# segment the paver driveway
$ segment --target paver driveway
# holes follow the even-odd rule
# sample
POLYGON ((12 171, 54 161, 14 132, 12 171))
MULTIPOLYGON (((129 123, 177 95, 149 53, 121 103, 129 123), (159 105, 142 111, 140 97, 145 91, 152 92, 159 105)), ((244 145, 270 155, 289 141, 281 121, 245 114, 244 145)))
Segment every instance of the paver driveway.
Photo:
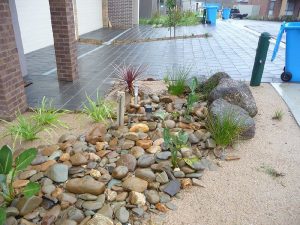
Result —
MULTIPOLYGON (((224 71, 230 74, 233 78, 246 81, 250 80, 258 40, 258 36, 248 31, 247 28, 242 28, 229 21, 218 21, 217 26, 213 27, 200 25, 191 27, 180 27, 177 31, 177 35, 188 35, 209 33, 213 37, 205 38, 181 39, 164 41, 148 42, 115 46, 111 44, 99 46, 98 47, 89 45, 81 47, 79 62, 79 69, 80 79, 72 83, 58 82, 56 76, 55 64, 50 59, 46 57, 48 68, 52 64, 52 68, 39 74, 37 72, 39 67, 44 68, 42 65, 44 59, 32 61, 28 60, 35 72, 34 74, 29 74, 26 78, 32 80, 33 84, 26 88, 27 96, 29 105, 33 107, 38 105, 43 96, 53 99, 53 105, 60 108, 73 109, 80 109, 86 98, 86 94, 95 97, 98 90, 102 95, 108 90, 114 78, 114 69, 113 65, 123 63, 135 65, 143 64, 148 65, 147 77, 162 78, 165 74, 167 69, 181 65, 192 66, 192 70, 191 75, 199 76, 202 75, 209 76, 218 71, 224 71)), ((168 28, 153 28, 149 26, 140 26, 128 30, 124 33, 119 32, 117 40, 131 40, 156 37, 164 37, 169 35, 168 28)), ((284 49, 280 49, 276 61, 272 63, 270 59, 274 44, 270 44, 270 47, 263 77, 263 81, 268 82, 277 81, 284 65, 284 49)), ((30 53, 32 58, 36 53, 30 53)))

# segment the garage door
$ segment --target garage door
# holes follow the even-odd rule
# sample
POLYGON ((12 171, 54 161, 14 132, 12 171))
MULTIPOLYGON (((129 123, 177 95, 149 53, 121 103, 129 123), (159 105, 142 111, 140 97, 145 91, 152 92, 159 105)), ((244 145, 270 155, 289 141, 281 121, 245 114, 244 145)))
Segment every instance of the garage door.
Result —
POLYGON ((77 15, 78 29, 79 35, 84 34, 88 32, 96 30, 103 27, 102 14, 102 0, 76 0, 77 10, 77 15))
POLYGON ((16 5, 18 17, 24 51, 25 54, 30 52, 53 44, 53 37, 51 23, 51 19, 49 5, 49 0, 16 0, 16 5))

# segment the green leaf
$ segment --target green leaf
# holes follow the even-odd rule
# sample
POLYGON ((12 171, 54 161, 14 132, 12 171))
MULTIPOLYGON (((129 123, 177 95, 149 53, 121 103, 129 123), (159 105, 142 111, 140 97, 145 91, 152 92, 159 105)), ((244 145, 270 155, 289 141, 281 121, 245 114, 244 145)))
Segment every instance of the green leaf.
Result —
POLYGON ((29 182, 23 190, 23 192, 24 196, 28 198, 31 197, 39 192, 40 188, 40 185, 38 183, 34 182, 29 182))
POLYGON ((12 163, 13 159, 12 155, 12 151, 9 146, 5 145, 0 149, 0 174, 8 174, 12 167, 12 163))
POLYGON ((188 139, 189 138, 188 133, 186 133, 182 131, 178 133, 178 141, 179 141, 181 145, 185 145, 187 143, 188 139))
POLYGON ((16 159, 16 171, 20 171, 26 169, 36 157, 37 153, 37 149, 33 148, 30 148, 21 153, 16 159))
POLYGON ((4 195, 7 195, 8 193, 7 182, 6 184, 7 179, 6 175, 2 174, 0 174, 0 186, 4 195))
POLYGON ((192 157, 194 158, 183 158, 183 159, 187 165, 188 165, 193 168, 194 168, 193 165, 200 160, 196 157, 192 157))
POLYGON ((196 77, 193 77, 191 82, 189 83, 189 87, 192 93, 194 93, 198 85, 198 81, 196 77))
POLYGON ((169 114, 165 111, 161 110, 162 111, 158 111, 154 113, 154 116, 161 119, 161 120, 165 120, 165 119, 168 115, 169 114))
POLYGON ((0 225, 4 225, 6 220, 6 212, 5 208, 2 208, 1 206, 0 211, 0 225))
POLYGON ((171 139, 170 132, 168 128, 164 128, 163 132, 164 142, 165 145, 168 149, 171 142, 171 139))

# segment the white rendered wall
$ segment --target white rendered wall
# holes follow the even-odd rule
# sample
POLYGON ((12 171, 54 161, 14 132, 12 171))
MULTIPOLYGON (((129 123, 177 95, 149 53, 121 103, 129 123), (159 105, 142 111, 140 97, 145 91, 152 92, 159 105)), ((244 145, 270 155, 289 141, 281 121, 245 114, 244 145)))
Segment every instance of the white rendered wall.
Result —
POLYGON ((102 0, 76 0, 77 10, 77 18, 79 35, 102 28, 103 27, 102 12, 102 0))
POLYGON ((53 44, 53 36, 52 31, 50 11, 49 4, 48 0, 16 0, 16 5, 18 17, 22 40, 24 51, 25 54, 30 52, 53 44))

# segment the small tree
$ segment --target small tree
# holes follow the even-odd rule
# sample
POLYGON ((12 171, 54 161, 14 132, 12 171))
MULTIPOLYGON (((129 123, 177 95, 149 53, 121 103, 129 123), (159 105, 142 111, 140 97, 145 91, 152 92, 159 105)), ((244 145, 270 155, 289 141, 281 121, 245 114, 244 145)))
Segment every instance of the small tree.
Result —
POLYGON ((168 24, 170 31, 170 37, 172 36, 171 32, 172 26, 174 29, 174 39, 176 35, 176 26, 180 20, 181 19, 181 15, 180 12, 176 6, 176 0, 167 0, 166 4, 167 6, 168 12, 167 10, 168 20, 168 24))

